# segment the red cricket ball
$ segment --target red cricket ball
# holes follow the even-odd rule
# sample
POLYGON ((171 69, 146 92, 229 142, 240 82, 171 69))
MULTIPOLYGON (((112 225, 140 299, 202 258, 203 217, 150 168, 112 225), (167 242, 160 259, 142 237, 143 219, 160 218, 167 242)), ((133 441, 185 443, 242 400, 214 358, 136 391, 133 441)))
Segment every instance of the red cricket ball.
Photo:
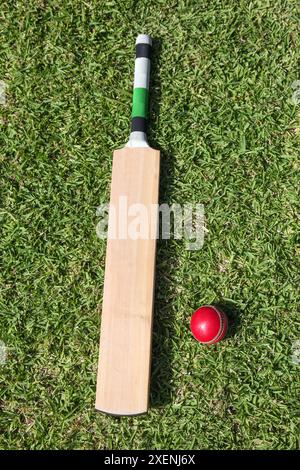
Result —
POLYGON ((219 342, 226 334, 228 327, 228 320, 226 315, 224 312, 213 306, 202 306, 193 313, 190 324, 191 331, 194 337, 200 342, 206 344, 213 344, 219 342))

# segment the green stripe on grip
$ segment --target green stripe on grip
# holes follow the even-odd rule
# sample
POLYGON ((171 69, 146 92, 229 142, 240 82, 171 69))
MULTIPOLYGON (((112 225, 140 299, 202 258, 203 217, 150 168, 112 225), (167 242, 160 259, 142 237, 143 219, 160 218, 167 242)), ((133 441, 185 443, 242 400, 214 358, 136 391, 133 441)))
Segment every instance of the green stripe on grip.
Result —
POLYGON ((147 118, 148 108, 148 96, 149 94, 147 89, 145 88, 135 88, 133 92, 132 116, 132 118, 137 117, 142 117, 147 118))

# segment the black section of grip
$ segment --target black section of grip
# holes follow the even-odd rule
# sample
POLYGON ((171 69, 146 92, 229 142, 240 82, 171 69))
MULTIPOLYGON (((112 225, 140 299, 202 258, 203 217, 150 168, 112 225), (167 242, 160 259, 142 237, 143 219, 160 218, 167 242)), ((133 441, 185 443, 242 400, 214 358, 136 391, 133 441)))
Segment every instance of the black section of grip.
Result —
POLYGON ((144 57, 150 59, 151 55, 151 46, 148 44, 144 43, 140 43, 136 45, 136 58, 139 58, 144 57))
POLYGON ((146 133, 147 127, 147 119, 143 117, 133 117, 131 123, 131 132, 133 132, 138 131, 146 133))

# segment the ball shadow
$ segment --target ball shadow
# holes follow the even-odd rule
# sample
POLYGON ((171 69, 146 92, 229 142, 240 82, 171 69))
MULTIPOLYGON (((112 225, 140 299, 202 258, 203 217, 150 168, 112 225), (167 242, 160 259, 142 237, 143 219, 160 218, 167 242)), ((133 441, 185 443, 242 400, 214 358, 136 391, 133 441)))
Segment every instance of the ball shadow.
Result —
POLYGON ((228 319, 228 331, 226 337, 226 338, 233 337, 237 335, 241 327, 241 313, 238 307, 233 302, 229 301, 223 301, 221 300, 216 303, 214 303, 215 306, 221 310, 227 315, 228 319))

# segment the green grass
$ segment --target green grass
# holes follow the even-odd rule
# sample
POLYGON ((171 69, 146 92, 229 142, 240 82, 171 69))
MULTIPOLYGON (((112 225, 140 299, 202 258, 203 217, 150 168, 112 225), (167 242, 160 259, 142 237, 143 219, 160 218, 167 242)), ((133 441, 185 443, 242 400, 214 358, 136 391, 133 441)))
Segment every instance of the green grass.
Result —
POLYGON ((299 127, 299 105, 292 103, 292 83, 299 78, 299 5, 297 0, 285 1, 112 1, 2 1, 0 77, 7 85, 7 105, 0 105, 1 207, 1 277, 0 338, 8 347, 8 359, 0 368, 0 449, 294 449, 299 447, 299 365, 292 363, 293 344, 299 337, 299 127), (182 241, 160 241, 158 246, 151 405, 149 415, 132 418, 109 418, 94 411, 94 402, 105 250, 105 241, 96 238, 96 208, 109 198, 112 151, 127 142, 130 120, 135 36, 144 31, 155 37, 151 95, 151 143, 162 150, 161 202, 196 202, 204 204, 207 232, 202 250, 189 252, 182 241), (220 303, 230 315, 231 327, 227 339, 208 349, 192 339, 188 324, 192 311, 203 303, 220 303))

